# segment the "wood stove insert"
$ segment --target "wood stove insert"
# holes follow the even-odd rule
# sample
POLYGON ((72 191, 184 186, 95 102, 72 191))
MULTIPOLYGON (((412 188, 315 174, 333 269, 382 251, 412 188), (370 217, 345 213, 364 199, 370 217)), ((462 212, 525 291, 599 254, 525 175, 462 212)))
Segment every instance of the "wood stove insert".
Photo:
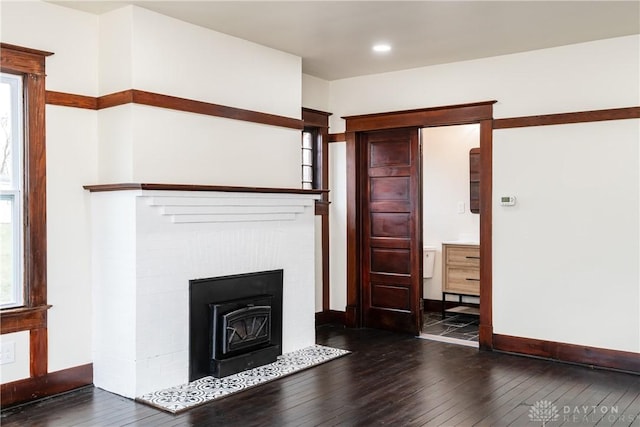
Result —
POLYGON ((190 331, 189 382, 209 375, 219 378, 266 364, 274 362, 282 352, 282 304, 283 270, 269 271, 194 280, 190 280, 190 331))

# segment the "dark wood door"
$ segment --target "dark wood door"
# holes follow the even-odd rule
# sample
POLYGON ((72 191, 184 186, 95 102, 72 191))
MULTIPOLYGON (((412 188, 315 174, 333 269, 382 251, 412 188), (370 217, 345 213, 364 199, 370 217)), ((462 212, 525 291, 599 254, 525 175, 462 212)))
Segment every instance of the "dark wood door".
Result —
POLYGON ((382 131, 366 132, 361 135, 362 151, 362 225, 362 322, 365 327, 377 328, 417 334, 421 331, 422 315, 421 305, 422 297, 421 251, 420 246, 422 229, 420 215, 421 207, 419 128, 404 128, 382 131))

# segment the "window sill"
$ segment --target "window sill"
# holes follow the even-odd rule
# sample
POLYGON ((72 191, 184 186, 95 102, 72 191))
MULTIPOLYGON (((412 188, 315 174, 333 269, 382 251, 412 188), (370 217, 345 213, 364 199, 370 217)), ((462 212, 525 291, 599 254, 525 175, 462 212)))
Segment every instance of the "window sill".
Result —
POLYGON ((35 329, 45 328, 47 324, 47 310, 53 306, 50 305, 40 305, 42 306, 30 307, 24 307, 0 310, 0 334, 4 334, 35 329))

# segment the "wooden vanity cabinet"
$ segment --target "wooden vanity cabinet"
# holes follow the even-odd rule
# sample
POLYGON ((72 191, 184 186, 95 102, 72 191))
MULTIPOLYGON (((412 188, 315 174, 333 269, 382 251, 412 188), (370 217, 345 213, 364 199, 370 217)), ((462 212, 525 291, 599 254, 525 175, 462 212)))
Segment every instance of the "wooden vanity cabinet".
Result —
POLYGON ((480 252, 479 245, 471 244, 450 244, 446 243, 442 245, 443 273, 443 278, 442 315, 445 316, 445 311, 472 314, 478 314, 477 308, 461 306, 445 310, 446 295, 451 294, 458 295, 460 303, 462 300, 462 296, 480 296, 480 252))

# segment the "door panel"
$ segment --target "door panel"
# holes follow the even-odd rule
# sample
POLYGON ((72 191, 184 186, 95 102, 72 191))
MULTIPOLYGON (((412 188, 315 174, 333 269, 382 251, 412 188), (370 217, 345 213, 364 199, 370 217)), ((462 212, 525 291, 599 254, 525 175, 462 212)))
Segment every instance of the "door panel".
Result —
POLYGON ((393 308, 401 310, 410 305, 410 295, 406 286, 392 286, 385 284, 378 284, 372 281, 372 306, 380 308, 393 308))
POLYGON ((362 218, 363 230, 362 245, 362 292, 363 326, 418 334, 421 328, 422 316, 420 303, 422 296, 420 253, 421 222, 419 217, 421 201, 419 159, 419 131, 416 127, 383 131, 368 132, 362 134, 362 218))
POLYGON ((370 177, 370 201, 402 201, 406 202, 409 200, 410 180, 408 177, 370 177))
POLYGON ((372 227, 371 232, 371 237, 403 237, 408 238, 411 236, 410 223, 410 214, 406 213, 382 212, 371 212, 370 214, 372 227))
POLYGON ((371 272, 374 272, 382 274, 404 274, 409 275, 411 271, 411 254, 409 249, 391 249, 371 247, 371 272))
POLYGON ((378 141, 377 143, 371 146, 370 155, 370 167, 377 168, 385 166, 392 166, 396 167, 400 165, 409 165, 411 160, 411 153, 409 145, 398 146, 395 141, 391 141, 387 142, 383 141, 378 141))

